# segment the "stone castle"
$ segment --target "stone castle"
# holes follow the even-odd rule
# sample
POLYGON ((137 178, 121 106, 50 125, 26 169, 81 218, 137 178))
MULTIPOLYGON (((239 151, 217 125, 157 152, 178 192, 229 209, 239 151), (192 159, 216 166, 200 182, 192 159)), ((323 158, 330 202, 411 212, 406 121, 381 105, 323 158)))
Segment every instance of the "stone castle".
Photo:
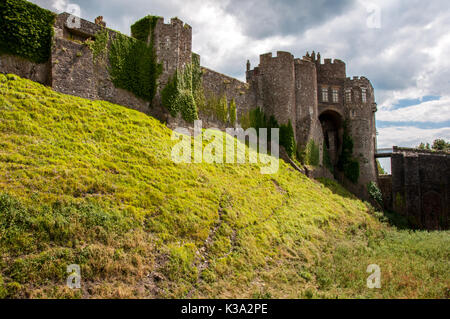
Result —
MULTIPOLYGON (((321 59, 320 54, 308 53, 300 59, 287 52, 277 52, 276 57, 269 53, 261 55, 259 65, 252 69, 248 61, 246 71, 246 83, 206 68, 202 68, 202 77, 205 94, 225 95, 228 100, 235 99, 237 112, 236 119, 238 126, 241 116, 258 107, 267 115, 273 115, 279 124, 286 124, 290 121, 293 127, 297 144, 304 147, 312 141, 318 146, 320 154, 320 164, 311 174, 315 177, 332 175, 324 167, 323 154, 327 150, 332 166, 336 166, 343 146, 344 126, 353 141, 353 156, 359 163, 360 176, 357 183, 349 182, 342 174, 336 173, 335 177, 354 193, 367 199, 367 184, 378 179, 375 159, 376 139, 375 117, 376 107, 373 87, 366 77, 347 77, 345 64, 342 60, 321 59)), ((64 13, 57 16, 50 60, 46 63, 38 64, 13 56, 7 55, 0 56, 0 72, 16 74, 47 85, 60 92, 91 99, 100 99, 123 105, 152 115, 173 127, 182 124, 182 119, 171 117, 167 111, 161 104, 161 92, 174 72, 182 69, 188 64, 192 63, 192 28, 177 18, 171 19, 170 23, 165 23, 163 18, 158 18, 154 30, 153 39, 158 61, 162 65, 163 71, 159 79, 158 91, 152 104, 136 97, 132 93, 114 86, 108 74, 108 66, 94 64, 91 50, 83 42, 89 39, 95 39, 97 33, 104 28, 105 24, 100 16, 94 23, 81 19, 81 23, 74 28, 70 14, 64 13)), ((224 127, 224 123, 220 123, 200 114, 205 126, 224 127)), ((111 38, 115 37, 116 31, 108 29, 111 38)))

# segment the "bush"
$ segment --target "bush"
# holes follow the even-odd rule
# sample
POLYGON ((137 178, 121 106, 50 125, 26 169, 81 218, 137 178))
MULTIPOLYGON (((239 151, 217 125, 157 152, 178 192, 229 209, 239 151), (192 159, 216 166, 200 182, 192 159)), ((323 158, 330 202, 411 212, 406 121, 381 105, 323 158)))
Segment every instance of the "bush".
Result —
POLYGON ((285 149, 287 153, 290 157, 294 157, 296 150, 296 145, 294 133, 292 125, 290 120, 289 119, 288 124, 280 126, 280 145, 282 145, 285 149))
POLYGON ((340 155, 337 166, 339 170, 343 172, 345 177, 355 184, 358 182, 360 171, 359 162, 352 157, 354 144, 352 139, 348 132, 348 125, 347 121, 344 125, 343 143, 341 155, 340 155))
POLYGON ((381 190, 378 187, 375 182, 369 182, 367 186, 368 192, 370 197, 380 205, 382 206, 383 204, 383 198, 381 190))
POLYGON ((37 63, 45 63, 50 57, 53 34, 53 27, 56 19, 56 15, 50 11, 41 8, 27 1, 17 0, 2 0, 0 3, 0 53, 16 55, 37 63))

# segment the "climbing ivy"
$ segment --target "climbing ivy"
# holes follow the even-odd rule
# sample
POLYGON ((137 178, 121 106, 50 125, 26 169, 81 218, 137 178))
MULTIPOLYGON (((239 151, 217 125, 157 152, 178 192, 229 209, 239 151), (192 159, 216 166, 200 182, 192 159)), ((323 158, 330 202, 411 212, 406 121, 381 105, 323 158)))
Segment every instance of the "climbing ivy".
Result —
POLYGON ((198 118, 197 108, 193 93, 193 65, 188 63, 182 71, 176 70, 174 74, 170 77, 168 82, 161 93, 162 103, 169 111, 171 115, 175 117, 180 112, 183 119, 188 122, 192 122, 198 118))
POLYGON ((2 0, 0 3, 0 53, 16 55, 37 63, 42 63, 47 62, 50 56, 53 34, 53 27, 56 19, 56 15, 50 11, 41 8, 27 1, 19 0, 2 0))
POLYGON ((229 112, 229 116, 230 124, 234 127, 236 123, 236 118, 237 112, 236 103, 234 99, 235 98, 233 98, 230 103, 229 112))
POLYGON ((132 37, 133 37, 143 42, 148 43, 149 43, 153 41, 153 32, 156 26, 157 22, 157 20, 161 17, 157 16, 148 15, 134 23, 131 27, 131 31, 132 37))
POLYGON ((338 169, 343 172, 345 177, 355 184, 358 182, 360 171, 359 162, 352 157, 353 151, 353 147, 354 145, 353 140, 349 134, 348 122, 344 122, 344 126, 343 143, 341 155, 340 155, 337 166, 338 169))
POLYGON ((106 28, 102 28, 102 30, 97 32, 95 36, 95 40, 94 41, 90 39, 86 40, 85 43, 90 49, 92 51, 93 59, 95 63, 104 62, 106 62, 106 59, 108 51, 109 33, 106 28))
POLYGON ((112 81, 116 87, 124 89, 133 93, 138 97, 151 102, 156 94, 158 81, 157 80, 162 72, 162 65, 157 62, 156 54, 151 41, 150 45, 139 40, 117 33, 111 43, 111 47, 109 51, 109 58, 110 66, 109 71, 112 81))

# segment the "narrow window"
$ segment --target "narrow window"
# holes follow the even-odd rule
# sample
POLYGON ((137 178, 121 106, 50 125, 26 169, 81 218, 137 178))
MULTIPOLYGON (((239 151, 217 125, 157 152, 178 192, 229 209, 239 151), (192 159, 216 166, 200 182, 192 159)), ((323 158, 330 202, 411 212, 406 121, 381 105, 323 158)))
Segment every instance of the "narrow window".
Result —
POLYGON ((351 89, 347 89, 345 92, 346 100, 347 103, 351 103, 352 99, 352 94, 351 89))
POLYGON ((362 103, 367 103, 367 92, 366 88, 363 88, 361 89, 362 93, 362 103))
POLYGON ((322 101, 324 102, 328 102, 328 88, 326 87, 322 87, 322 101))
POLYGON ((339 98, 338 89, 334 88, 333 87, 332 93, 332 97, 333 103, 338 103, 339 98))

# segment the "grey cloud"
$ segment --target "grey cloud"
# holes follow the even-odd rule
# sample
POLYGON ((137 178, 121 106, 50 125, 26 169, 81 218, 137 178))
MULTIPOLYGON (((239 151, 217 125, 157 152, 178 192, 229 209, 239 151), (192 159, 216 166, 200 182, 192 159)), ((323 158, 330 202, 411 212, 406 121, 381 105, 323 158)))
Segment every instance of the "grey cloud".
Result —
POLYGON ((290 0, 282 1, 260 0, 230 0, 225 9, 231 14, 238 17, 244 28, 246 35, 259 39, 275 35, 282 35, 297 34, 322 23, 333 17, 341 14, 355 2, 354 0, 344 0, 340 1, 330 0, 319 0, 315 1, 305 0, 290 0))

